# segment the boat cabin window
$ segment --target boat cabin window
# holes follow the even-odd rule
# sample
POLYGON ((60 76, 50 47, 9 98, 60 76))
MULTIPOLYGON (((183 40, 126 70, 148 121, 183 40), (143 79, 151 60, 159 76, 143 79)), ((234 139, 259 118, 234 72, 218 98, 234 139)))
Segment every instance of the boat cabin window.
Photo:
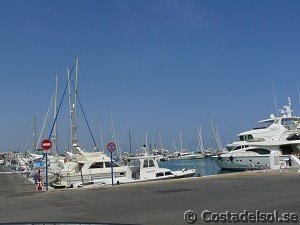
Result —
POLYGON ((144 162, 143 167, 145 168, 150 167, 154 167, 154 164, 153 159, 145 159, 144 162))
POLYGON ((165 172, 166 177, 168 175, 172 175, 171 171, 166 171, 168 172, 165 172))
POLYGON ((282 154, 292 154, 294 151, 292 145, 282 145, 281 144, 280 149, 282 152, 282 154))
MULTIPOLYGON (((111 163, 109 162, 105 162, 105 166, 106 168, 110 168, 111 167, 111 163)), ((113 162, 113 167, 118 167, 118 165, 117 164, 113 162)))
POLYGON ((145 159, 143 165, 144 168, 148 167, 148 161, 149 160, 145 159))
POLYGON ((154 167, 155 166, 153 160, 154 159, 149 159, 149 167, 154 167))
POLYGON ((241 145, 243 146, 238 146, 233 149, 234 150, 242 149, 250 147, 247 145, 241 145))
POLYGON ((243 135, 239 136, 241 142, 242 141, 249 141, 253 139, 253 137, 250 133, 249 135, 243 135))
POLYGON ((94 162, 90 167, 90 169, 99 168, 103 168, 103 162, 94 162))
POLYGON ((261 155, 265 155, 270 154, 271 151, 266 149, 263 149, 258 148, 254 149, 246 150, 248 152, 255 152, 261 155))
POLYGON ((162 172, 158 173, 156 173, 156 177, 159 177, 164 176, 164 173, 162 172))
POLYGON ((137 159, 132 159, 127 161, 127 165, 131 167, 139 167, 140 165, 140 161, 137 159))

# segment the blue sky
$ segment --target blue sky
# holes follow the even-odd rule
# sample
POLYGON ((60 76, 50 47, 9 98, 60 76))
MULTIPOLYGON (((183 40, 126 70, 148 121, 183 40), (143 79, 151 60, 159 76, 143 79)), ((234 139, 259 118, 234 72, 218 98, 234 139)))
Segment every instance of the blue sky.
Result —
MULTIPOLYGON (((279 107, 285 104, 286 97, 291 97, 295 112, 299 115, 300 107, 297 90, 299 85, 300 61, 300 1, 294 1, 155 1, 10 1, 0 1, 0 65, 0 92, 1 106, 0 151, 32 148, 33 117, 37 116, 39 129, 53 93, 56 73, 60 76, 60 95, 66 81, 66 65, 71 65, 75 56, 80 56, 79 77, 79 89, 80 97, 92 129, 97 141, 99 136, 98 124, 100 120, 105 144, 111 139, 110 115, 113 115, 116 131, 123 144, 123 151, 128 151, 128 129, 131 129, 135 145, 143 141, 147 129, 150 143, 157 142, 158 131, 161 132, 164 145, 169 148, 173 136, 179 148, 179 131, 182 130, 184 145, 191 149, 196 148, 196 121, 203 126, 205 147, 216 146, 211 137, 211 129, 209 125, 209 115, 215 119, 224 145, 235 140, 238 132, 256 126, 256 122, 267 117, 275 111, 272 87, 273 81, 279 107)), ((64 109, 59 117, 59 141, 62 149, 66 148, 69 137, 68 127, 67 102, 64 100, 64 109)), ((93 146, 81 113, 79 114, 79 141, 83 147, 93 146)))

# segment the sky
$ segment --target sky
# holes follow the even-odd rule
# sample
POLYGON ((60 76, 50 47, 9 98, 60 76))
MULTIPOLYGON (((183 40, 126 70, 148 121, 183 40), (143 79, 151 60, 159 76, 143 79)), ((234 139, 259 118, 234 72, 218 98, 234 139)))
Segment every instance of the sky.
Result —
MULTIPOLYGON (((67 67, 73 65, 75 57, 79 56, 79 97, 96 142, 100 145, 100 127, 105 145, 112 139, 111 117, 122 151, 129 151, 129 128, 131 132, 133 148, 139 148, 148 133, 148 143, 159 145, 158 132, 162 136, 163 147, 171 149, 173 137, 178 150, 180 146, 179 134, 181 130, 183 147, 193 150, 197 147, 196 123, 201 124, 205 148, 215 147, 209 117, 216 124, 223 146, 235 140, 239 132, 256 127, 258 120, 268 118, 271 113, 276 114, 274 95, 279 109, 286 104, 286 98, 291 97, 294 114, 300 114, 300 104, 298 95, 300 68, 300 1, 257 0, 249 1, 222 0, 172 1, 167 0, 137 1, 133 0, 105 1, 91 1, 65 0, 61 1, 13 0, 1 0, 0 5, 0 94, 1 105, 0 120, 0 151, 33 149, 33 117, 37 117, 38 136, 40 136, 44 115, 48 110, 55 87, 55 74, 59 73, 59 101, 61 101, 67 78, 67 67)), ((65 95, 58 118, 58 141, 61 152, 66 149, 70 140, 68 109, 68 99, 65 95)), ((82 113, 79 109, 77 117, 79 143, 83 148, 90 149, 93 143, 82 113)), ((45 133, 41 138, 49 136, 49 128, 53 122, 52 110, 45 133)))

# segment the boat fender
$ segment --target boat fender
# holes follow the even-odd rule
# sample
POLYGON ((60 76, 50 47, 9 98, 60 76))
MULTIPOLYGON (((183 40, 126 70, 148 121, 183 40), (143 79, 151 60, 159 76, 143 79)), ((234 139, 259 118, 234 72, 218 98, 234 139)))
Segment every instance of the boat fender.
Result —
POLYGON ((233 158, 232 154, 229 158, 229 159, 232 163, 233 160, 233 158))
POLYGON ((132 174, 132 178, 136 178, 136 172, 133 172, 132 174))
POLYGON ((222 156, 220 154, 218 157, 218 160, 221 160, 222 158, 222 156))

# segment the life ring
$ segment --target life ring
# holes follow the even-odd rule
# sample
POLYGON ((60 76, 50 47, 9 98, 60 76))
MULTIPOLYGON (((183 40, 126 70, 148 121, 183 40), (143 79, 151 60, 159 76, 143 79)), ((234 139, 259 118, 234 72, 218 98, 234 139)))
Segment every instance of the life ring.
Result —
POLYGON ((132 174, 132 178, 136 178, 137 174, 136 176, 136 172, 133 172, 132 174))
POLYGON ((233 158, 232 154, 229 158, 229 159, 232 163, 233 160, 233 158))

